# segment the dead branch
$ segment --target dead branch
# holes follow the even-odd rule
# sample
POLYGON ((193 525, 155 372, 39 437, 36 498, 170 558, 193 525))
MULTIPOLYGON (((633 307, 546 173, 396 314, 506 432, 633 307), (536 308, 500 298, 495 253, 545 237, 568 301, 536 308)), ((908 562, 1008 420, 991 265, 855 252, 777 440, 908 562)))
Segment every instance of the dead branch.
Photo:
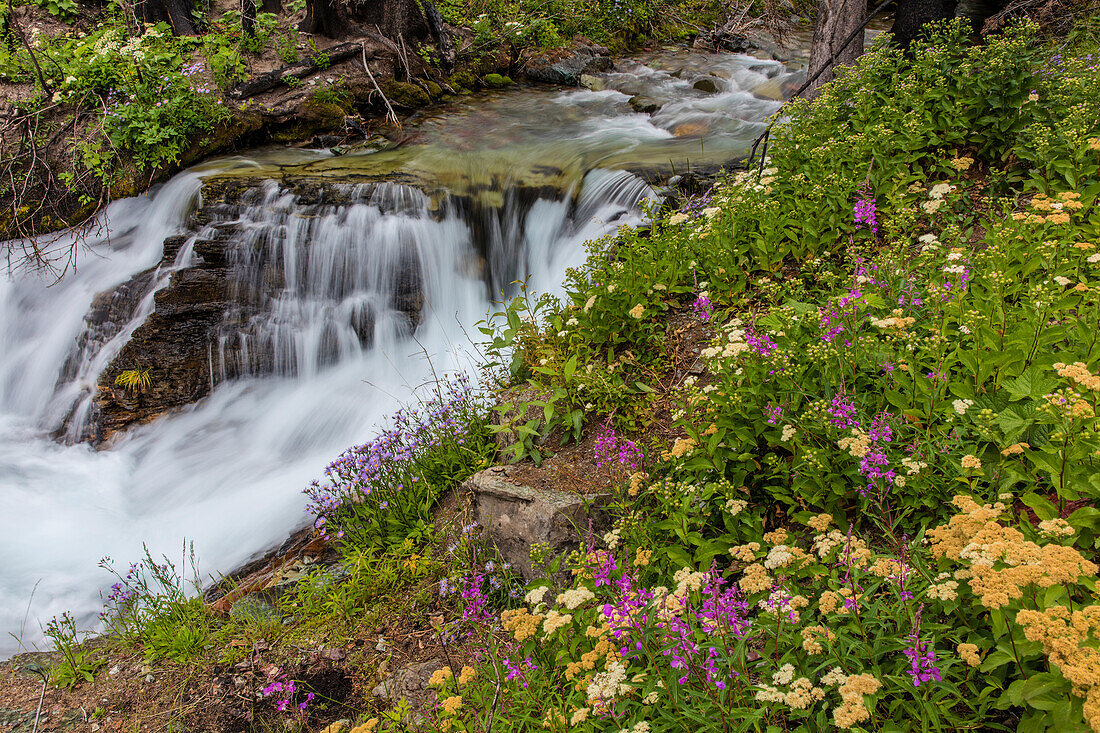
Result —
POLYGON ((388 110, 387 118, 400 130, 401 124, 395 113, 393 108, 390 102, 381 89, 371 71, 367 62, 366 49, 365 44, 361 44, 362 54, 362 64, 372 84, 383 100, 388 110))
MULTIPOLYGON (((234 86, 227 93, 228 97, 238 100, 245 99, 285 84, 291 79, 301 79, 320 71, 321 67, 313 58, 263 74, 234 86)), ((329 65, 351 58, 362 50, 365 51, 360 43, 351 42, 332 47, 322 52, 327 56, 329 65)))

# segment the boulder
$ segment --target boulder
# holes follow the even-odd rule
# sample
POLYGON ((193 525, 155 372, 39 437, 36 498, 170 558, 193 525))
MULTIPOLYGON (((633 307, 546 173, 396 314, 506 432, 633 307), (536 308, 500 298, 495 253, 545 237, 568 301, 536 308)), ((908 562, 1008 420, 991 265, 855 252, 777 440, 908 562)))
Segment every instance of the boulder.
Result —
POLYGON ((481 471, 468 479, 461 487, 462 494, 468 497, 475 520, 486 529, 487 535, 506 561, 527 580, 534 579, 535 575, 530 558, 532 544, 548 545, 555 555, 574 549, 590 531, 597 532, 607 526, 607 515, 602 509, 610 499, 610 494, 583 495, 521 485, 509 480, 509 468, 498 466, 481 471))
POLYGON ((715 94, 721 90, 721 86, 718 80, 710 77, 704 77, 692 83, 693 88, 708 94, 715 94))
POLYGON ((528 79, 538 82, 579 86, 581 75, 610 70, 613 66, 608 49, 597 46, 584 45, 571 49, 556 50, 541 54, 528 61, 524 68, 524 72, 528 79))
POLYGON ((754 87, 752 93, 755 97, 779 101, 784 100, 784 91, 781 83, 775 79, 770 79, 754 87))
POLYGON ((429 708, 436 700, 437 692, 429 683, 432 674, 445 665, 441 659, 431 659, 424 662, 416 663, 400 669, 388 676, 373 689, 372 694, 378 700, 391 705, 396 704, 402 699, 406 700, 410 709, 416 714, 421 713, 429 708))
POLYGON ((593 91, 604 91, 607 87, 606 83, 603 79, 587 74, 582 74, 579 78, 579 83, 581 87, 593 91))
POLYGON ((632 109, 638 113, 653 114, 659 111, 662 106, 659 102, 649 97, 637 95, 630 98, 628 102, 632 109))

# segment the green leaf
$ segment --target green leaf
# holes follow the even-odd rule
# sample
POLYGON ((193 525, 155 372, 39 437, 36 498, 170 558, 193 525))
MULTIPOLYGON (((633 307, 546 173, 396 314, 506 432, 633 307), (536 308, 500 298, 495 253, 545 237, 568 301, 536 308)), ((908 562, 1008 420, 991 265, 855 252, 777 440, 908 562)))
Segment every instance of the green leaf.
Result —
POLYGON ((1032 493, 1024 496, 1020 499, 1024 504, 1034 510, 1039 519, 1043 521, 1056 518, 1059 513, 1057 507, 1047 499, 1037 494, 1032 493))

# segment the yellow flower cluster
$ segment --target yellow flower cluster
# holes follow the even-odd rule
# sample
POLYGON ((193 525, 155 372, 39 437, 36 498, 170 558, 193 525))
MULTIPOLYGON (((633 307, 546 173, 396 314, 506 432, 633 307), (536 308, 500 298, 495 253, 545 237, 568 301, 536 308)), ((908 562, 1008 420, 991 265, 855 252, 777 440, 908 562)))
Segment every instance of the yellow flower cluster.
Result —
POLYGON ((567 590, 558 595, 555 600, 557 605, 563 606, 569 610, 574 610, 585 602, 595 598, 593 592, 586 587, 582 586, 574 589, 567 590))
POLYGON ((651 561, 653 550, 649 549, 637 548, 635 559, 633 565, 636 567, 645 567, 649 565, 651 561))
POLYGON ((971 667, 975 667, 979 666, 981 662, 977 645, 970 643, 960 643, 957 647, 959 657, 971 667))
POLYGON ((756 563, 745 568, 743 575, 739 583, 740 588, 746 593, 754 593, 763 591, 771 588, 773 582, 771 577, 767 573, 762 564, 756 563))
POLYGON ((643 305, 637 304, 629 311, 629 315, 634 319, 639 320, 643 317, 645 309, 643 305))
POLYGON ((433 672, 429 680, 429 686, 440 686, 453 677, 453 672, 449 666, 444 666, 444 667, 433 672))
POLYGON ((459 685, 464 685, 474 680, 477 676, 477 672, 473 667, 466 665, 462 669, 458 678, 459 685))
POLYGON ((352 729, 349 733, 374 733, 380 721, 378 718, 371 718, 362 724, 352 729))
POLYGON ((1040 534, 1045 537, 1052 538, 1058 538, 1069 537, 1075 534, 1075 529, 1064 519, 1056 518, 1053 519, 1041 521, 1038 526, 1040 534))
POLYGON ((463 700, 462 696, 456 695, 444 699, 440 704, 440 708, 447 714, 453 715, 461 708, 463 700))
POLYGON ((680 458, 693 452, 696 445, 695 439, 689 438, 678 438, 675 442, 671 450, 662 454, 662 457, 666 460, 670 458, 680 458))
POLYGON ((845 729, 850 728, 861 722, 869 719, 869 714, 862 697, 867 694, 873 694, 881 688, 881 682, 872 675, 868 674, 849 675, 839 687, 842 703, 833 710, 834 723, 840 728, 845 729))
POLYGON ((857 428, 853 428, 851 437, 841 438, 838 442, 838 446, 843 450, 847 450, 852 457, 862 458, 870 451, 870 439, 868 435, 857 428))
POLYGON ((974 159, 972 158, 963 156, 955 158, 950 161, 953 167, 960 172, 968 170, 974 163, 974 159))
POLYGON ((770 544, 778 544, 787 542, 789 538, 788 532, 785 529, 781 528, 774 531, 763 534, 763 541, 770 544))
POLYGON ((825 533, 832 522, 832 515, 825 513, 823 513, 811 518, 806 523, 810 528, 820 533, 825 533))
POLYGON ((1007 447, 1001 451, 1001 456, 1008 457, 1023 454, 1026 449, 1030 448, 1029 444, 1025 442, 1019 442, 1021 443, 1016 443, 1007 447))
POLYGON ((1093 731, 1100 731, 1100 652, 1095 645, 1100 638, 1100 605, 1092 605, 1073 612, 1063 606, 1054 606, 1044 611, 1022 610, 1016 615, 1016 621, 1023 629, 1027 640, 1041 643, 1050 663, 1057 668, 1072 685, 1074 694, 1085 698, 1084 713, 1085 719, 1093 731))
POLYGON ((542 626, 543 632, 546 636, 550 636, 559 629, 566 626, 572 622, 572 615, 559 613, 557 610, 551 610, 547 615, 542 626))
POLYGON ((595 669, 596 664, 602 656, 608 655, 610 662, 615 655, 610 654, 613 650, 613 646, 610 640, 605 637, 600 639, 591 651, 583 653, 579 662, 569 662, 566 667, 565 674, 567 680, 571 680, 575 677, 582 671, 590 671, 595 669))
POLYGON ((761 546, 758 542, 750 542, 744 545, 740 545, 731 547, 729 552, 734 559, 739 561, 752 563, 755 559, 755 553, 760 550, 761 546))
POLYGON ((1097 565, 1087 560, 1075 549, 1055 544, 1039 545, 1026 539, 1019 530, 1002 525, 996 520, 1006 508, 1002 503, 979 505, 970 497, 957 495, 953 501, 962 512, 951 518, 947 524, 930 530, 931 551, 934 556, 969 561, 971 567, 956 572, 956 578, 967 579, 971 589, 987 608, 1000 608, 1023 595, 1023 588, 1032 585, 1044 588, 1076 582, 1083 576, 1094 576, 1098 570, 1097 565))
POLYGON ((945 601, 957 600, 958 596, 957 590, 959 585, 957 581, 950 579, 950 574, 946 573, 941 573, 936 577, 935 582, 930 585, 927 591, 927 594, 930 598, 945 601))
POLYGON ((522 642, 531 637, 535 634, 544 618, 542 614, 532 614, 525 608, 502 611, 501 618, 505 630, 513 633, 514 639, 518 642, 522 642))
POLYGON ((835 633, 823 626, 816 625, 814 626, 808 626, 802 629, 801 634, 803 639, 802 644, 803 649, 811 655, 821 654, 824 650, 821 639, 832 641, 836 638, 835 633))
POLYGON ((1047 401, 1047 408, 1067 419, 1087 419, 1095 416, 1092 405, 1083 399, 1079 393, 1061 389, 1053 393, 1044 396, 1047 401))
POLYGON ((642 472, 635 472, 630 478, 630 482, 628 492, 630 496, 637 496, 641 491, 643 484, 649 477, 648 473, 642 472))
POLYGON ((1091 373, 1086 364, 1079 362, 1071 364, 1060 363, 1054 363, 1054 367, 1059 375, 1070 380, 1075 387, 1087 389, 1093 391, 1100 391, 1100 377, 1091 373))
POLYGON ((981 468, 981 461, 973 455, 968 454, 962 458, 961 465, 964 470, 975 470, 981 468))

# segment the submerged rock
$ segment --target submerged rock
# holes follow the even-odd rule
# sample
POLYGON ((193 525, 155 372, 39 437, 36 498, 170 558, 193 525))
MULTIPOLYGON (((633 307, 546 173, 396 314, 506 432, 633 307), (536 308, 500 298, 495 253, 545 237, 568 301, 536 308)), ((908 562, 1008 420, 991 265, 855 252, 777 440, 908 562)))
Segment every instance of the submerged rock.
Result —
POLYGON ((718 92, 721 90, 721 86, 718 80, 710 77, 704 77, 693 83, 693 88, 704 93, 713 94, 718 92))
POLYGON ((594 91, 603 91, 608 87, 604 79, 588 74, 582 74, 579 78, 579 83, 581 87, 594 91))
POLYGON ((659 102, 649 97, 637 95, 630 98, 628 102, 632 109, 638 113, 653 114, 659 111, 663 105, 659 102))

